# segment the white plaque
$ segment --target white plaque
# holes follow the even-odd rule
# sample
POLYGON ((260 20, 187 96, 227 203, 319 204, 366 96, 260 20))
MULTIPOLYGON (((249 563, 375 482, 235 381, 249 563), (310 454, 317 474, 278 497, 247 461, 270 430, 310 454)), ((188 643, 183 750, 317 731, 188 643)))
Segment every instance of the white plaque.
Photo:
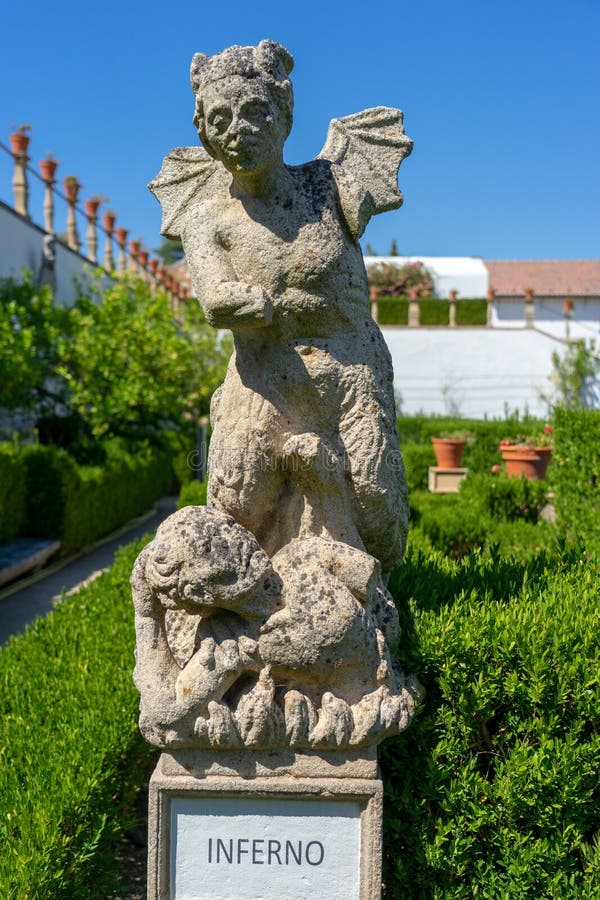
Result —
POLYGON ((361 805, 353 800, 316 800, 279 798, 273 799, 247 797, 239 798, 207 796, 171 796, 170 900, 308 900, 359 900, 360 828, 361 805))

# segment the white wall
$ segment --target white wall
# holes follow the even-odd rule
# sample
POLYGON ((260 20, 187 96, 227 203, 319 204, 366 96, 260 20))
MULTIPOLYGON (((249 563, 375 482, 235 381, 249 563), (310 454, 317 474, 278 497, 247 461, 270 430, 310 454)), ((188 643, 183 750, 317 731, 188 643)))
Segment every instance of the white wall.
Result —
MULTIPOLYGON (((20 280, 23 268, 32 271, 35 280, 39 276, 42 260, 43 239, 45 234, 43 229, 28 221, 5 204, 0 201, 0 277, 12 277, 20 280)), ((83 282, 89 279, 93 265, 83 256, 56 240, 55 245, 55 271, 56 283, 55 298, 64 305, 70 306, 75 302, 77 295, 75 280, 83 282)))
MULTIPOLYGON (((568 332, 571 339, 593 339, 600 340, 600 297, 586 297, 584 298, 573 298, 574 307, 568 325, 568 332)), ((534 296, 534 322, 537 329, 563 339, 567 339, 567 324, 563 310, 563 297, 534 296)), ((524 328, 524 298, 496 297, 493 304, 492 327, 515 328, 524 328)))
POLYGON ((552 371, 552 351, 557 350, 562 356, 566 344, 530 329, 512 330, 477 328, 454 329, 442 328, 412 328, 384 326, 382 330, 392 356, 396 392, 399 399, 399 409, 402 413, 457 414, 469 417, 503 417, 507 411, 519 410, 543 417, 548 409, 540 397, 541 392, 552 393, 548 378, 552 371))

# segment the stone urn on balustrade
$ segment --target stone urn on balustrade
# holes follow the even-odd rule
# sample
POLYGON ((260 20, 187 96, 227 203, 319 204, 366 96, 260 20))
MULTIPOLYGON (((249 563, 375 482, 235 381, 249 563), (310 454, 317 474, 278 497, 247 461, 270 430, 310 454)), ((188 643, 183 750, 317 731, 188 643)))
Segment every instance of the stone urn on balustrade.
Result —
POLYGON ((436 458, 436 463, 439 468, 450 469, 460 468, 462 455, 466 442, 466 438, 458 438, 432 437, 431 440, 436 458))

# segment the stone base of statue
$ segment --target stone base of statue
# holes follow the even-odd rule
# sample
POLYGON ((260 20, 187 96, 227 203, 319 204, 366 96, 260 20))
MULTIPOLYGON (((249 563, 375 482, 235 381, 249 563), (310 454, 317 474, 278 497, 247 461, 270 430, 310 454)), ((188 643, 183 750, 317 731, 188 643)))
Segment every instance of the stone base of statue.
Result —
POLYGON ((222 753, 187 750, 163 753, 150 782, 149 828, 148 900, 270 900, 305 900, 309 897, 330 900, 379 900, 381 887, 381 845, 382 785, 377 773, 376 751, 361 753, 295 754, 291 751, 222 753))

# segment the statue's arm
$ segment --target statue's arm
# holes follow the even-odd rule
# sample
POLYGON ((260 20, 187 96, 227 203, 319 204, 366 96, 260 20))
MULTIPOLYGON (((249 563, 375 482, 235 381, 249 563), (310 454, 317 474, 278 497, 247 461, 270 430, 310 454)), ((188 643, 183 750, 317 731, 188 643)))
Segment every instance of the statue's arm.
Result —
POLYGON ((183 243, 187 258, 191 261, 192 276, 195 290, 208 321, 213 327, 233 329, 262 327, 271 324, 273 312, 271 298, 261 285, 249 284, 239 280, 231 262, 228 252, 222 244, 217 232, 206 230, 201 233, 195 232, 192 239, 183 237, 183 243))

